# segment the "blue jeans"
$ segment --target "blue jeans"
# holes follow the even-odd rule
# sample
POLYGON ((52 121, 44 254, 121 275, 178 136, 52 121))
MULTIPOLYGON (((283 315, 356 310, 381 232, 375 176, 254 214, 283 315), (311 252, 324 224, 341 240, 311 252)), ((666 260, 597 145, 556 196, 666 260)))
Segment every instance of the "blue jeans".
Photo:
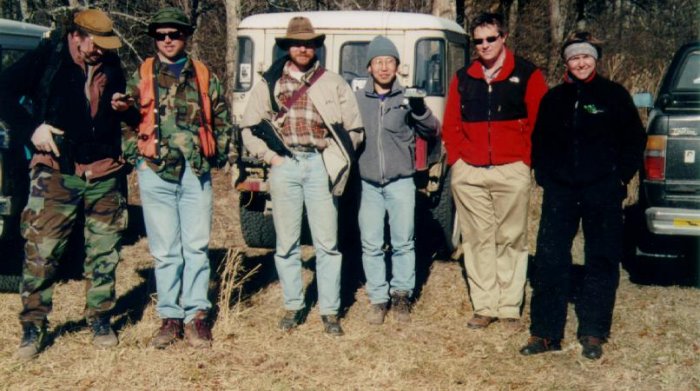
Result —
POLYGON ((340 280, 342 257, 337 248, 337 200, 330 192, 328 176, 321 155, 317 153, 297 153, 294 158, 286 158, 282 164, 271 167, 270 178, 270 190, 273 208, 273 218, 276 234, 276 243, 275 264, 283 292, 284 306, 287 310, 299 310, 304 308, 304 301, 302 275, 302 266, 300 256, 300 241, 303 209, 305 205, 316 255, 316 277, 318 292, 319 311, 321 315, 336 315, 340 305, 340 280))
POLYGON ((389 294, 398 291, 405 291, 411 296, 415 285, 415 255, 414 232, 415 194, 415 185, 412 178, 402 178, 382 186, 377 186, 363 180, 361 201, 359 213, 359 225, 361 236, 363 254, 362 259, 366 280, 366 291, 372 304, 386 303, 389 299, 389 294), (388 212, 392 251, 392 276, 390 284, 386 279, 386 266, 382 248, 384 244, 384 214, 388 212))
POLYGON ((192 320, 197 311, 207 311, 212 307, 208 297, 210 270, 208 251, 211 227, 212 209, 212 189, 210 173, 198 178, 192 171, 188 162, 180 183, 164 181, 143 162, 138 166, 138 179, 145 223, 150 252, 155 259, 155 272, 158 300, 156 309, 160 318, 170 318, 183 319, 186 323, 192 320))

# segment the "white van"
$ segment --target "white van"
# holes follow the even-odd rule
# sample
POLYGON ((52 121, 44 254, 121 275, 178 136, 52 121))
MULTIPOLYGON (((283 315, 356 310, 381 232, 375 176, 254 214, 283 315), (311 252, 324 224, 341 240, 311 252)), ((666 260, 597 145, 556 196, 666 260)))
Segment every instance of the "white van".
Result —
MULTIPOLYGON (((237 70, 234 82, 233 123, 240 123, 252 86, 261 81, 261 74, 277 59, 286 54, 275 44, 275 38, 285 35, 288 22, 292 17, 303 16, 309 18, 316 32, 326 34, 323 47, 317 50, 317 56, 324 67, 341 75, 355 90, 363 87, 367 80, 366 52, 370 41, 377 35, 387 36, 396 46, 402 59, 397 74, 403 86, 414 86, 426 91, 426 103, 438 118, 442 120, 449 81, 458 69, 464 66, 467 55, 467 37, 463 28, 453 21, 425 14, 373 11, 319 11, 311 12, 261 14, 245 18, 239 25, 237 70)), ((245 242, 252 247, 274 247, 274 231, 269 213, 270 204, 267 189, 267 166, 248 155, 242 148, 239 163, 240 176, 235 186, 241 194, 241 224, 245 242)), ((454 245, 453 212, 449 186, 442 164, 430 171, 429 179, 421 194, 426 195, 434 219, 443 234, 442 245, 450 250, 454 245)), ((441 160, 441 145, 437 148, 437 161, 441 160)))

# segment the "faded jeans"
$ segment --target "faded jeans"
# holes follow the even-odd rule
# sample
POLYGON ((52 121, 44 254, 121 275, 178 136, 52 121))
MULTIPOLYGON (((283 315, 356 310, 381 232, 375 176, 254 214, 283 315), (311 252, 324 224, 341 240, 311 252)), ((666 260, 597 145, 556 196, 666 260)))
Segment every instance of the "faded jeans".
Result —
POLYGON ((362 260, 366 279, 366 291, 372 304, 376 304, 388 302, 390 293, 402 291, 412 295, 415 284, 415 254, 414 233, 415 185, 412 178, 402 178, 389 183, 383 186, 378 186, 366 181, 362 180, 362 193, 359 214, 359 226, 361 234, 363 256, 362 260), (391 281, 387 283, 384 253, 382 249, 384 242, 385 212, 388 213, 388 218, 392 250, 391 256, 392 266, 392 274, 391 281))
POLYGON ((312 152, 295 153, 295 158, 286 158, 282 164, 271 167, 270 182, 270 190, 273 208, 273 218, 276 234, 275 264, 283 292, 285 310, 300 310, 304 308, 302 265, 300 257, 300 241, 302 222, 302 213, 305 205, 316 255, 316 277, 318 292, 319 311, 321 315, 336 315, 340 305, 340 281, 342 257, 337 247, 338 215, 336 198, 330 193, 329 179, 320 153, 312 152))
POLYGON ((207 311, 212 307, 208 295, 210 272, 208 249, 211 229, 212 209, 212 192, 211 177, 208 173, 199 178, 194 174, 188 162, 180 183, 169 182, 162 179, 143 162, 138 165, 138 179, 145 223, 150 252, 155 259, 155 272, 158 301, 156 307, 159 317, 166 318, 184 319, 186 324, 193 319, 198 310, 207 311))

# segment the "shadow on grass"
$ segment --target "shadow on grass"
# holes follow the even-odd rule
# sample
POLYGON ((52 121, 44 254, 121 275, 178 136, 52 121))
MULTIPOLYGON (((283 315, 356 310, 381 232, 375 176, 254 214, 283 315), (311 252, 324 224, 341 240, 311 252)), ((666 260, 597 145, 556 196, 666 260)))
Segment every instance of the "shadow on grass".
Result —
MULTIPOLYGON (((126 293, 118 297, 116 301, 115 306, 109 313, 113 321, 112 328, 118 333, 128 324, 133 324, 139 322, 143 317, 144 311, 150 300, 151 295, 155 290, 155 284, 153 278, 153 268, 146 268, 137 271, 142 280, 139 284, 133 287, 126 293)), ((48 336, 47 348, 53 344, 55 339, 65 335, 83 330, 89 326, 86 319, 82 318, 78 320, 71 320, 55 326, 48 336)))
MULTIPOLYGON (((251 257, 242 256, 240 268, 237 278, 241 278, 254 268, 258 267, 257 271, 248 278, 243 281, 230 296, 230 301, 227 305, 228 309, 237 304, 247 306, 252 296, 266 287, 273 282, 277 280, 277 274, 274 266, 273 251, 263 255, 251 257)), ((217 248, 219 249, 210 249, 209 255, 211 266, 211 280, 215 283, 210 285, 209 298, 214 305, 210 313, 210 321, 214 324, 221 310, 219 300, 222 287, 222 280, 219 274, 223 267, 227 259, 228 249, 217 248)))

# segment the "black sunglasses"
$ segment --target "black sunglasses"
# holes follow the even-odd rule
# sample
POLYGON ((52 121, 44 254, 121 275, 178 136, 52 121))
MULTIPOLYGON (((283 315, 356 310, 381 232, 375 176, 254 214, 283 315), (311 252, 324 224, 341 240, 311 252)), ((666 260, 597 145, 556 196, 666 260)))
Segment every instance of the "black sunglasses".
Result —
POLYGON ((500 33, 499 35, 494 36, 490 36, 485 38, 472 39, 472 43, 475 45, 481 45, 485 41, 489 43, 493 43, 501 37, 500 33))
POLYGON ((168 38, 172 40, 178 40, 183 38, 184 36, 183 32, 179 31, 175 31, 163 33, 156 32, 152 35, 156 41, 165 41, 167 37, 168 38))

